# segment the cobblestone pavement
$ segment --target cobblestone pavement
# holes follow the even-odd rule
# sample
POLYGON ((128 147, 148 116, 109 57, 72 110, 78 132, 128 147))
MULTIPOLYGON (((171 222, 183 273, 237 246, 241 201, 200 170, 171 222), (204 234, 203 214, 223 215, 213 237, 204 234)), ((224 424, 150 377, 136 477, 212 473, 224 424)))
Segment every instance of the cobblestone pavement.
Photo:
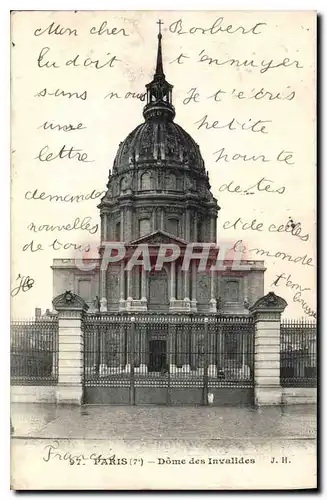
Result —
POLYGON ((13 437, 79 439, 152 440, 204 440, 286 438, 314 439, 316 434, 316 407, 311 405, 261 408, 257 409, 240 407, 192 407, 140 406, 89 406, 79 407, 44 404, 16 404, 11 405, 11 416, 14 429, 13 437))

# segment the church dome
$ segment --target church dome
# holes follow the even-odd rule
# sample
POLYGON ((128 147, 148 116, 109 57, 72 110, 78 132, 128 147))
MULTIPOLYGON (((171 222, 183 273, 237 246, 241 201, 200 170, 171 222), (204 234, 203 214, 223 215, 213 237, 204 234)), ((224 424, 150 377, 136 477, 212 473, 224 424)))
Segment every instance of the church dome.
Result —
POLYGON ((162 36, 160 31, 158 35, 158 47, 156 68, 153 80, 146 87, 147 102, 143 111, 145 122, 134 129, 120 145, 113 166, 113 173, 123 173, 134 165, 161 163, 165 166, 177 166, 187 168, 205 176, 205 166, 198 146, 189 134, 180 126, 174 122, 175 110, 172 104, 172 92, 173 86, 167 82, 163 71, 161 42, 162 36))
POLYGON ((101 241, 126 241, 130 242, 159 230, 185 241, 216 241, 216 221, 219 207, 210 190, 209 176, 202 159, 199 147, 190 135, 179 125, 174 122, 175 110, 172 101, 172 85, 168 83, 163 72, 161 40, 161 21, 159 21, 158 47, 156 67, 153 80, 146 85, 146 103, 143 110, 144 121, 133 130, 119 146, 113 165, 113 169, 109 171, 108 188, 99 206, 101 218, 101 241))
POLYGON ((199 147, 188 133, 179 125, 168 119, 164 120, 151 117, 134 129, 120 145, 114 163, 114 169, 121 171, 126 170, 130 165, 135 163, 150 164, 154 162, 160 161, 166 164, 173 164, 184 165, 191 169, 195 169, 199 171, 205 172, 204 162, 201 156, 199 147))

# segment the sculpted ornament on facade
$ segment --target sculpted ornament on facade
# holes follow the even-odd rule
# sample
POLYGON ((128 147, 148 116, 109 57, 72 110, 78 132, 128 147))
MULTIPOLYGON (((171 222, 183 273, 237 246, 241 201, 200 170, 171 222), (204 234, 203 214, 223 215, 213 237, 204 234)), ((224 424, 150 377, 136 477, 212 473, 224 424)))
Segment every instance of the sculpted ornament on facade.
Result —
POLYGON ((120 183, 121 189, 123 191, 131 188, 132 179, 132 175, 129 173, 125 175, 124 174, 124 178, 123 176, 120 183))
POLYGON ((287 303, 282 297, 278 296, 273 292, 269 292, 268 294, 258 300, 257 301, 249 310, 266 309, 266 308, 279 309, 284 310, 287 305, 287 303))
POLYGON ((67 290, 62 294, 56 297, 53 301, 53 306, 55 310, 66 309, 70 308, 72 309, 76 308, 88 310, 88 307, 84 300, 78 295, 74 293, 70 290, 67 290))

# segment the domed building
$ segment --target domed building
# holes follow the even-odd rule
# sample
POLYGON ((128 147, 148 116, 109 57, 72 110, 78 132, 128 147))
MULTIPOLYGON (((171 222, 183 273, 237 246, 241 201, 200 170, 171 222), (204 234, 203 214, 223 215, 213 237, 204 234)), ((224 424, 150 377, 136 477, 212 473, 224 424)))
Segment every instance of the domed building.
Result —
POLYGON ((217 201, 211 192, 209 178, 199 147, 190 135, 175 121, 175 109, 172 102, 174 88, 165 78, 162 59, 162 36, 159 32, 156 65, 153 79, 146 87, 146 102, 143 112, 144 121, 133 130, 119 146, 107 184, 107 191, 100 204, 101 234, 99 265, 88 271, 78 270, 72 261, 55 259, 53 264, 54 276, 54 297, 68 289, 72 290, 83 298, 93 310, 103 312, 144 312, 248 314, 248 308, 264 294, 263 280, 264 266, 262 261, 242 261, 242 270, 219 272, 210 270, 210 265, 216 261, 219 248, 217 241, 217 222, 219 207, 217 201), (183 270, 183 260, 187 246, 191 242, 194 251, 201 251, 204 243, 212 243, 207 268, 200 272, 198 268, 199 259, 192 259, 187 269, 183 270), (101 261, 105 257, 109 242, 122 242, 126 258, 106 266, 100 265, 101 261), (179 248, 178 257, 164 264, 161 269, 156 269, 156 261, 161 244, 172 245, 179 248), (131 254, 146 245, 149 253, 148 267, 144 265, 136 265, 130 269, 126 264, 131 254))

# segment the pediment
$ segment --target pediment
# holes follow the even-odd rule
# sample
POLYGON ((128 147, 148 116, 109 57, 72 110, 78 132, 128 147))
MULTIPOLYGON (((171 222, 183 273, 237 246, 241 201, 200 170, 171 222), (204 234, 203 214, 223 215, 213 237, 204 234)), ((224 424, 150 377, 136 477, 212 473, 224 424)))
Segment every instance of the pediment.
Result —
POLYGON ((146 244, 155 246, 161 244, 175 244, 179 246, 186 246, 188 242, 167 232, 160 230, 154 232, 137 239, 128 244, 132 246, 142 244, 146 244))
POLYGON ((287 305, 287 302, 281 297, 277 295, 273 292, 269 292, 268 294, 264 296, 257 300, 255 304, 250 308, 250 311, 258 310, 263 309, 278 309, 282 311, 284 310, 287 305))
POLYGON ((53 305, 54 309, 59 310, 76 309, 87 310, 89 307, 82 298, 78 295, 69 290, 61 294, 53 299, 53 305))

